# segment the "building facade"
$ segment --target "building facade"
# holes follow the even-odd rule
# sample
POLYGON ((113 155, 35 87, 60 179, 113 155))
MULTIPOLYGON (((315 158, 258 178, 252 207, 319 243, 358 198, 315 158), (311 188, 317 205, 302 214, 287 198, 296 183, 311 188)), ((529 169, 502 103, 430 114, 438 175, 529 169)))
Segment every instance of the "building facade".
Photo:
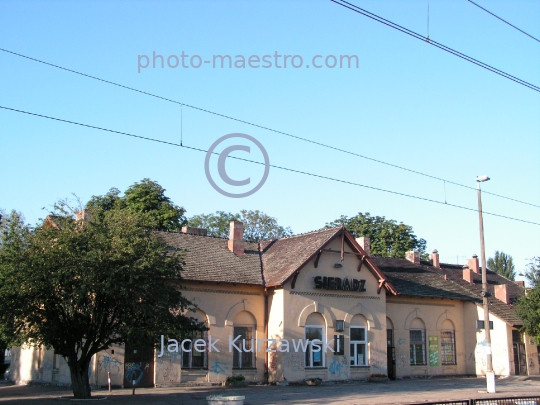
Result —
MULTIPOLYGON (((110 375, 112 385, 165 386, 188 383, 220 383, 230 376, 241 374, 249 381, 259 382, 302 381, 308 378, 339 381, 367 379, 371 374, 388 374, 391 378, 402 377, 452 375, 484 375, 486 371, 480 268, 476 256, 464 267, 439 263, 438 255, 435 251, 430 262, 420 262, 417 252, 409 252, 406 259, 371 257, 367 238, 354 239, 342 226, 260 243, 244 242, 242 223, 231 222, 230 239, 207 237, 202 229, 185 228, 182 233, 159 233, 167 244, 184 252, 183 293, 197 308, 189 314, 207 325, 208 331, 187 337, 164 339, 156 348, 114 347, 96 355, 89 373, 91 384, 103 386, 110 375)), ((531 339, 519 332, 520 321, 514 314, 513 302, 525 293, 524 286, 488 271, 493 362, 495 375, 540 375, 538 348, 531 339)), ((41 348, 28 347, 12 349, 10 379, 18 383, 36 381, 61 384, 70 384, 69 370, 64 360, 52 352, 41 348)))

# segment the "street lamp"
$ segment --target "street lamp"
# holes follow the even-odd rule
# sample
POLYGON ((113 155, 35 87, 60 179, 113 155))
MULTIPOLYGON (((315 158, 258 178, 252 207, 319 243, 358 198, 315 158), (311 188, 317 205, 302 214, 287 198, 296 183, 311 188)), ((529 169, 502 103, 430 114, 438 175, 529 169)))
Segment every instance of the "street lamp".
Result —
POLYGON ((485 175, 476 177, 477 184, 478 206, 481 251, 482 269, 482 292, 484 316, 485 341, 486 369, 487 393, 496 393, 495 378, 492 363, 492 355, 491 338, 489 316, 489 307, 488 298, 490 295, 487 288, 487 273, 485 249, 482 207, 480 183, 490 180, 488 176, 485 175))

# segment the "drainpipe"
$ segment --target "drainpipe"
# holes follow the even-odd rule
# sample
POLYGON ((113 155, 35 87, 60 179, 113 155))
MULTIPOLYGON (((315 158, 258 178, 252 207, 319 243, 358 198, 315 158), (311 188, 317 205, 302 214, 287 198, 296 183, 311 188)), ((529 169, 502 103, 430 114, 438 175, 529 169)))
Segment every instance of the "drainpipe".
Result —
MULTIPOLYGON (((268 348, 268 344, 269 334, 268 327, 269 317, 268 312, 269 308, 268 295, 268 290, 265 286, 264 294, 265 292, 264 301, 264 324, 266 344, 266 348, 268 348)), ((269 379, 268 354, 265 349, 264 360, 264 383, 268 385, 269 379)))

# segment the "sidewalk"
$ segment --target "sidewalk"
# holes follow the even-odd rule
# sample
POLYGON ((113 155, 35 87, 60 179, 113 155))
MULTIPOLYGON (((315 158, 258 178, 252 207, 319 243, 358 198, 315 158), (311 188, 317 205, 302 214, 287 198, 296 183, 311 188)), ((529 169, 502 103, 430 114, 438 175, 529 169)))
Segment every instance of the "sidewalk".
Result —
MULTIPOLYGON (((470 378, 428 379, 398 380, 385 384, 365 383, 325 385, 315 387, 303 386, 251 386, 246 388, 230 389, 219 387, 182 387, 137 389, 135 396, 131 395, 131 389, 119 389, 109 393, 105 390, 94 391, 93 396, 108 396, 107 400, 96 402, 102 404, 114 404, 191 405, 206 405, 206 396, 219 394, 230 395, 242 395, 246 397, 245 405, 288 404, 332 404, 349 405, 372 404, 404 404, 463 399, 526 396, 540 395, 540 378, 510 377, 502 380, 497 380, 497 394, 485 394, 486 384, 484 379, 470 378)), ((64 387, 38 386, 8 386, 0 385, 0 404, 58 405, 64 403, 89 403, 85 401, 59 401, 58 397, 69 396, 73 393, 64 387)))

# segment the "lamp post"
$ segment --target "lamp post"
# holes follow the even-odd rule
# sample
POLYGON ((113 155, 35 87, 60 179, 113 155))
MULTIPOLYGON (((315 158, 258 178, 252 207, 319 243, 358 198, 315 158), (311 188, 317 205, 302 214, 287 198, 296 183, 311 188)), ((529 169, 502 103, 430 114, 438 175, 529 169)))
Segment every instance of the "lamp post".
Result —
POLYGON ((483 218, 482 211, 481 190, 480 183, 490 180, 489 176, 484 175, 476 177, 477 185, 478 206, 479 222, 482 266, 482 292, 484 316, 485 341, 486 367, 486 373, 487 393, 496 393, 495 378, 492 363, 492 355, 491 338, 489 316, 489 307, 488 298, 490 295, 487 288, 487 273, 485 249, 484 238, 483 218))

